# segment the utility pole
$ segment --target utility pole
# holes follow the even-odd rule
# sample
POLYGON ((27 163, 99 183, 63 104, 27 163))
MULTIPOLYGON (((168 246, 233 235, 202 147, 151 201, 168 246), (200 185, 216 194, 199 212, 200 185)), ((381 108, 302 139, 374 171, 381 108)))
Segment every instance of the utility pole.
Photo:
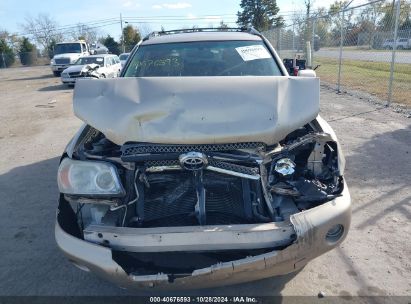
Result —
POLYGON ((295 50, 295 27, 294 22, 293 20, 292 30, 293 34, 292 39, 292 47, 294 53, 295 50))
POLYGON ((341 75, 342 57, 343 47, 344 33, 345 13, 345 12, 348 8, 348 6, 354 1, 352 0, 348 3, 348 4, 343 7, 341 20, 340 37, 340 41, 339 60, 338 76, 337 85, 337 92, 340 93, 341 93, 340 87, 341 85, 341 75))
POLYGON ((122 48, 122 52, 125 53, 124 37, 123 26, 122 14, 120 12, 120 16, 121 32, 121 40, 122 48))
POLYGON ((340 87, 341 77, 342 56, 343 43, 344 35, 344 31, 345 7, 341 14, 342 18, 341 16, 340 33, 340 40, 339 59, 338 73, 337 88, 337 92, 340 93, 341 93, 340 87))
POLYGON ((316 18, 318 16, 314 16, 313 14, 312 21, 312 34, 311 51, 312 49, 311 53, 312 67, 314 66, 314 59, 315 43, 315 34, 316 18))
POLYGON ((394 74, 395 59, 396 55, 397 45, 398 29, 400 13, 400 9, 401 1, 397 0, 396 7, 395 15, 394 42, 392 52, 392 56, 390 70, 389 86, 388 95, 388 101, 386 105, 387 106, 391 105, 392 98, 392 94, 394 74))
POLYGON ((1 56, 2 54, 1 58, 2 56, 3 67, 6 68, 6 64, 4 54, 2 51, 1 56))
POLYGON ((293 54, 295 50, 295 18, 296 20, 295 16, 294 1, 292 1, 293 13, 293 19, 292 30, 293 34, 292 39, 292 44, 293 54))

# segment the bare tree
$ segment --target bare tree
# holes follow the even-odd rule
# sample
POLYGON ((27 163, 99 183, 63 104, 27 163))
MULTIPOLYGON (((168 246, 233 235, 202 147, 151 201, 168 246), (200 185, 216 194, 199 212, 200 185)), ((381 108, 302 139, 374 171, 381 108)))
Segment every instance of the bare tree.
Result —
POLYGON ((148 35, 153 32, 153 31, 149 24, 145 23, 141 23, 137 25, 138 31, 140 34, 140 35, 142 38, 147 36, 148 35))
POLYGON ((98 34, 99 34, 97 30, 88 26, 84 24, 79 23, 76 28, 73 29, 70 34, 71 38, 75 40, 79 39, 83 39, 87 41, 88 42, 93 42, 97 41, 98 34))
POLYGON ((378 20, 382 13, 383 2, 379 2, 375 3, 370 0, 368 0, 369 4, 367 7, 363 9, 359 17, 357 17, 357 22, 361 25, 368 37, 367 42, 370 48, 374 48, 374 38, 377 30, 378 20))
POLYGON ((224 22, 222 19, 219 24, 218 29, 223 30, 225 30, 230 27, 225 23, 224 22))
POLYGON ((0 39, 4 40, 10 47, 13 51, 15 53, 17 53, 21 42, 21 38, 19 38, 17 34, 12 34, 5 30, 0 30, 0 39))
POLYGON ((25 23, 20 25, 23 30, 28 34, 32 35, 34 41, 45 49, 47 49, 53 40, 58 42, 62 40, 63 36, 58 30, 58 25, 56 21, 46 14, 40 14, 36 17, 29 16, 25 18, 25 23))

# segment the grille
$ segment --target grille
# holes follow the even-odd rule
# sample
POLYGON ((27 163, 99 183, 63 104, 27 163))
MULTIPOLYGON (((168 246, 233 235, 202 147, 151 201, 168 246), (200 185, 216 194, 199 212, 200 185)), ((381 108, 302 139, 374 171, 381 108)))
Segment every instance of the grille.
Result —
POLYGON ((55 63, 58 64, 70 64, 70 58, 57 58, 59 59, 55 59, 55 63))
MULTIPOLYGON (((148 180, 150 184, 150 188, 146 188, 145 192, 144 215, 144 227, 186 226, 199 225, 194 214, 194 210, 197 200, 192 174, 188 172, 175 172, 177 173, 160 174, 154 173, 148 175, 148 180)), ((204 172, 203 179, 204 187, 206 190, 206 213, 208 225, 217 225, 247 223, 244 212, 241 179, 223 175, 212 172, 204 172)))
POLYGON ((146 163, 147 167, 158 166, 171 166, 180 165, 179 161, 177 160, 155 160, 153 161, 147 161, 146 163))
POLYGON ((69 73, 68 73, 70 77, 77 77, 81 76, 81 73, 79 72, 71 72, 69 73))
MULTIPOLYGON (((259 174, 259 169, 255 167, 249 167, 232 163, 212 160, 209 163, 210 167, 211 166, 236 172, 250 175, 254 175, 254 176, 259 174)), ((177 160, 156 160, 154 161, 148 161, 145 163, 147 167, 151 167, 174 166, 180 165, 179 161, 177 160)))
POLYGON ((187 145, 173 145, 151 144, 136 144, 124 145, 122 148, 122 159, 125 161, 132 161, 132 157, 135 155, 149 153, 185 153, 193 151, 202 152, 216 152, 229 151, 243 149, 248 149, 265 148, 265 144, 258 142, 248 142, 244 143, 218 144, 187 145))
POLYGON ((252 175, 258 175, 259 173, 259 169, 254 167, 249 167, 235 164, 226 162, 212 160, 209 164, 218 168, 229 170, 245 174, 252 175))

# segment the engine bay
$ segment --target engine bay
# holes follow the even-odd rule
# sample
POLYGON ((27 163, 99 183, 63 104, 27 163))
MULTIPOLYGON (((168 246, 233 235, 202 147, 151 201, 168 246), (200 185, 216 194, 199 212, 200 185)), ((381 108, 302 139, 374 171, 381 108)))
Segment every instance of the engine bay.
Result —
POLYGON ((338 151, 338 144, 313 121, 291 133, 276 145, 270 146, 258 142, 194 145, 178 145, 143 143, 128 143, 120 147, 108 140, 102 133, 87 125, 81 140, 76 143, 71 158, 79 160, 108 163, 115 167, 124 191, 121 195, 104 196, 61 194, 69 206, 78 236, 86 241, 111 248, 114 260, 128 273, 141 272, 152 274, 166 271, 171 279, 185 275, 201 266, 206 267, 216 263, 244 258, 285 248, 296 241, 296 233, 291 222, 291 216, 320 205, 341 195, 344 185, 338 151), (163 263, 171 257, 170 263, 163 263))
POLYGON ((145 143, 129 143, 122 146, 117 146, 105 138, 103 134, 92 128, 74 155, 80 159, 103 160, 113 163, 117 166, 125 192, 123 197, 103 198, 83 197, 65 195, 67 200, 76 205, 77 218, 82 229, 90 224, 99 224, 120 227, 132 227, 137 228, 210 225, 248 224, 289 221, 290 215, 312 208, 336 197, 341 193, 343 185, 342 177, 338 167, 337 145, 328 134, 315 131, 309 124, 289 134, 279 145, 271 146, 256 142, 210 145, 165 145, 145 143))

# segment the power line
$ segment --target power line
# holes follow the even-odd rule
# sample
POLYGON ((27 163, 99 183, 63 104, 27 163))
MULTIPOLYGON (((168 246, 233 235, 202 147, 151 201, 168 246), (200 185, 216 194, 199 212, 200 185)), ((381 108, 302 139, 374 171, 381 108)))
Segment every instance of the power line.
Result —
MULTIPOLYGON (((168 18, 190 18, 186 16, 188 15, 173 15, 163 16, 159 15, 161 16, 125 16, 122 18, 127 19, 135 18, 142 19, 146 18, 149 19, 155 18, 153 19, 168 18)), ((235 14, 221 14, 215 15, 209 14, 211 15, 197 15, 194 17, 216 17, 233 16, 238 16, 235 14)))
MULTIPOLYGON (((228 24, 235 24, 234 18, 237 18, 237 14, 223 14, 213 15, 184 16, 178 15, 154 16, 132 16, 124 17, 129 24, 182 24, 205 21, 208 22, 217 22, 223 20, 228 24)), ((69 33, 76 29, 83 26, 89 29, 93 29, 100 28, 117 24, 120 22, 118 18, 114 17, 112 18, 100 19, 77 23, 75 24, 67 24, 51 30, 49 29, 40 29, 33 31, 16 33, 15 36, 28 36, 45 34, 51 32, 56 35, 69 33)), ((384 2, 384 0, 377 0, 336 12, 324 14, 324 15, 312 17, 310 18, 328 18, 347 10, 353 10, 365 6, 380 2, 384 2)), ((288 19, 302 13, 302 11, 294 11, 280 11, 279 16, 288 19)), ((320 13, 325 8, 317 8, 314 12, 320 13)), ((288 27, 302 22, 294 22, 293 24, 285 26, 288 27)))
MULTIPOLYGON (((95 25, 100 25, 104 26, 111 22, 119 22, 117 18, 112 18, 108 19, 105 19, 87 22, 84 22, 71 25, 65 25, 51 30, 56 32, 71 29, 76 29, 80 26, 86 26, 90 28, 90 26, 95 25)), ((45 32, 51 31, 48 29, 42 29, 34 31, 19 33, 14 34, 17 36, 22 36, 45 33, 45 32)))
POLYGON ((205 18, 207 17, 202 18, 190 17, 189 18, 163 19, 130 19, 128 18, 124 20, 128 21, 129 20, 135 22, 139 22, 139 21, 148 23, 152 21, 154 22, 159 21, 159 22, 164 21, 164 22, 173 21, 181 21, 200 20, 213 20, 217 21, 224 20, 221 18, 205 18))
POLYGON ((335 12, 330 13, 329 11, 327 14, 318 16, 312 16, 301 21, 295 22, 291 24, 284 26, 283 28, 291 27, 295 25, 299 25, 305 23, 310 20, 321 19, 326 19, 336 15, 343 12, 352 11, 354 10, 362 7, 371 5, 376 3, 385 2, 385 0, 374 0, 376 1, 369 2, 355 6, 356 7, 349 7, 351 8, 346 7, 335 12))

